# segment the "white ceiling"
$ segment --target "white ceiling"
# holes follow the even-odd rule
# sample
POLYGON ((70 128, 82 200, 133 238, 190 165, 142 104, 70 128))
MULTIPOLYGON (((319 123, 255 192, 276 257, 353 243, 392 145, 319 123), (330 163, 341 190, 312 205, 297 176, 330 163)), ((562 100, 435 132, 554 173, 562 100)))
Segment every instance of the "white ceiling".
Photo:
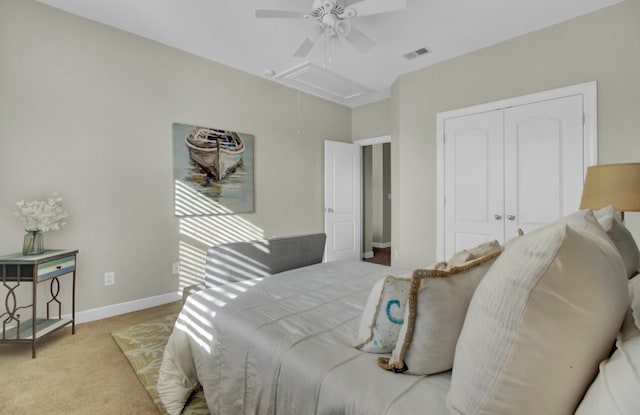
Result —
POLYGON ((312 23, 305 20, 281 19, 255 19, 255 9, 284 9, 310 12, 312 0, 37 0, 43 3, 203 57, 258 76, 264 76, 266 69, 275 72, 274 81, 284 83, 348 106, 354 107, 388 97, 391 86, 399 75, 491 45, 622 1, 616 0, 407 0, 407 8, 401 11, 354 18, 353 24, 377 43, 367 54, 361 54, 349 44, 333 41, 328 52, 321 40, 306 58, 293 58, 292 54, 308 34, 312 23), (306 87, 305 82, 291 83, 288 74, 301 71, 295 68, 308 62, 314 68, 329 71, 310 78, 323 79, 335 73, 340 81, 350 80, 362 87, 363 93, 340 97, 327 95, 324 91, 306 87), (405 59, 404 54, 424 46, 431 52, 411 60, 405 59))

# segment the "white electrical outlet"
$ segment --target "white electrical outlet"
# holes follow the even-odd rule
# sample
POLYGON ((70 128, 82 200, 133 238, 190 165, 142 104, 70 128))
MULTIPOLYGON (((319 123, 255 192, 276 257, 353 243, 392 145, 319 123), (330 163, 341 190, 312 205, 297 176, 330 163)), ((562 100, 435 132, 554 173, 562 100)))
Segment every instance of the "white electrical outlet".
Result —
POLYGON ((106 272, 104 275, 104 286, 108 286, 115 285, 115 272, 106 272))
POLYGON ((172 264, 172 273, 175 275, 179 275, 181 267, 179 262, 177 262, 172 264))

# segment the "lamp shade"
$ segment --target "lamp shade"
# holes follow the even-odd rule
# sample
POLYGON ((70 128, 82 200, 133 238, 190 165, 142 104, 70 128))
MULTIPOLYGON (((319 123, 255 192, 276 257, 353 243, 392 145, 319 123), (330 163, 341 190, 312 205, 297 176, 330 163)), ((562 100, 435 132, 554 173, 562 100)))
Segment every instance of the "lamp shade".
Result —
POLYGON ((588 168, 583 190, 582 198, 580 208, 597 210, 611 205, 618 211, 623 212, 628 211, 635 212, 640 211, 640 163, 622 163, 620 164, 611 164, 592 166, 588 168))

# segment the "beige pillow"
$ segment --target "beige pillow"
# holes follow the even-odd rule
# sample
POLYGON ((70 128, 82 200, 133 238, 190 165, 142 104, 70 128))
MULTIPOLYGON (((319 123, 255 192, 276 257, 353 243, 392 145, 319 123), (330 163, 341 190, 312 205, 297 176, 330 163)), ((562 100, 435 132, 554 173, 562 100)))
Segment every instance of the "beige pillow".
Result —
POLYGON ((354 347, 369 353, 387 353, 393 350, 403 323, 410 282, 410 278, 397 278, 393 276, 388 276, 375 284, 372 289, 362 315, 358 333, 357 343, 354 347))
POLYGON ((610 206, 593 212, 600 224, 611 239, 623 258, 628 278, 630 278, 637 274, 640 263, 640 253, 633 236, 623 223, 618 218, 615 209, 610 206))
POLYGON ((599 374, 588 390, 574 415, 637 415, 640 411, 640 374, 638 370, 640 366, 640 336, 625 342, 618 338, 617 349, 609 359, 602 362, 599 369, 599 374))
POLYGON ((478 284, 502 249, 496 240, 456 254, 439 269, 417 269, 412 275, 405 320, 400 332, 397 343, 390 358, 379 358, 379 365, 385 369, 419 375, 430 374, 450 370, 453 364, 455 346, 463 324, 469 303, 478 284))
POLYGON ((627 283, 624 265, 618 252, 590 212, 585 212, 580 233, 566 224, 554 224, 518 238, 508 245, 478 286, 470 305, 456 349, 448 401, 452 414, 508 414, 529 415, 573 413, 596 374, 599 362, 608 356, 625 313, 627 301, 627 283))

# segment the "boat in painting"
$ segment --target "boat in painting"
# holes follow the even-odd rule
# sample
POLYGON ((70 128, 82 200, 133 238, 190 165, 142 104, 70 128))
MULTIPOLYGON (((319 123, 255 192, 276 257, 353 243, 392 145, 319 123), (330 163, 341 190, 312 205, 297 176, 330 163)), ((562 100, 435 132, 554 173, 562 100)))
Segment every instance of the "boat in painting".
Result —
POLYGON ((235 172, 236 168, 242 164, 245 147, 243 140, 236 132, 200 127, 193 127, 186 137, 186 145, 189 151, 191 159, 197 164, 215 181, 221 181, 235 172))

